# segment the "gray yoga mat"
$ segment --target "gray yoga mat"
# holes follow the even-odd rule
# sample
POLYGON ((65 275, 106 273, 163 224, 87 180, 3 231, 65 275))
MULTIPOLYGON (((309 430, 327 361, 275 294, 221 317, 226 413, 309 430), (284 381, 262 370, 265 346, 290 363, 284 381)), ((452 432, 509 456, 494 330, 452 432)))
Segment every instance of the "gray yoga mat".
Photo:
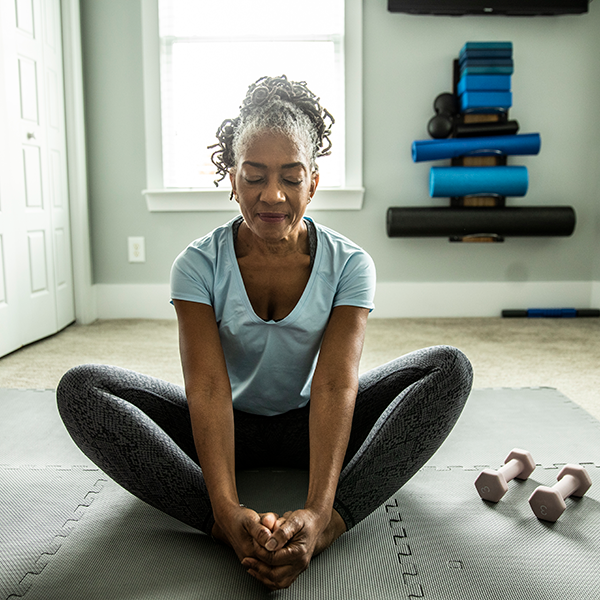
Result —
MULTIPOLYGON (((26 600, 132 599, 277 598, 305 600, 321 598, 394 600, 398 598, 516 600, 597 599, 600 580, 597 564, 600 551, 600 423, 554 389, 475 390, 452 434, 432 459, 402 490, 319 557, 290 589, 270 594, 244 572, 231 550, 137 500, 94 468, 74 446, 59 421, 51 391, 0 391, 0 463, 10 463, 0 469, 0 599, 25 596, 26 600), (568 509, 555 525, 536 520, 526 501, 537 484, 552 485, 561 463, 582 463, 595 483, 583 499, 567 501, 568 509), (527 482, 511 481, 508 494, 496 505, 480 500, 472 483, 482 466, 499 467, 513 446, 529 448, 539 466, 527 482), (43 468, 47 463, 64 467, 43 468)), ((241 501, 260 510, 301 506, 307 475, 301 471, 263 471, 239 473, 241 501)))

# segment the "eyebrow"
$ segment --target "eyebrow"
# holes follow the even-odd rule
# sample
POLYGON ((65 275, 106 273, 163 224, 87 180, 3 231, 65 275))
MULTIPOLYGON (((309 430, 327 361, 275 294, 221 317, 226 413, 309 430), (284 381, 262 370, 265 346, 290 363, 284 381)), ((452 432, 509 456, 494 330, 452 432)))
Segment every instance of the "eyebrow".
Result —
MULTIPOLYGON (((306 168, 303 162, 297 161, 298 162, 288 163, 280 166, 283 169, 289 169, 299 167, 306 168)), ((243 164, 258 168, 266 169, 267 165, 261 163, 250 161, 244 161, 243 164)))

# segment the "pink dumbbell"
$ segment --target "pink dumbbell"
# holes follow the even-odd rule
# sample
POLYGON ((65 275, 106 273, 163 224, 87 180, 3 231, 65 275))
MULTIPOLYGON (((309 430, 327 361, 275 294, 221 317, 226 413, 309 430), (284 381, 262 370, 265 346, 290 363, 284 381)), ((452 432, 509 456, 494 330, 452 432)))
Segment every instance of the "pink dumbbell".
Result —
POLYGON ((592 482, 589 474, 583 467, 573 464, 567 464, 562 468, 557 477, 558 482, 553 487, 541 486, 536 489, 528 500, 534 513, 538 519, 553 522, 557 521, 558 519, 566 509, 565 499, 570 496, 582 497, 592 485, 592 482))
POLYGON ((505 495, 508 490, 508 482, 515 478, 524 480, 528 478, 534 470, 536 465, 531 454, 525 450, 514 448, 505 459, 505 464, 497 471, 489 469, 484 469, 477 478, 475 482, 475 486, 481 498, 488 501, 497 502, 505 495))

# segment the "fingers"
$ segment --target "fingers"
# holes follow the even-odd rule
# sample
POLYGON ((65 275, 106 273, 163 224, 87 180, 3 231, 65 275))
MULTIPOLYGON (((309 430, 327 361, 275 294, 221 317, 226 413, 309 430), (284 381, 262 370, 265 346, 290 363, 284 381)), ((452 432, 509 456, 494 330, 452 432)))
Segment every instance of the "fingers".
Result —
POLYGON ((248 573, 262 583, 271 590, 283 589, 289 587, 306 568, 306 566, 290 565, 286 565, 272 568, 258 560, 251 558, 247 558, 242 561, 242 565, 246 568, 248 573))
MULTIPOLYGON (((264 547, 272 537, 272 533, 271 529, 263 523, 262 518, 258 521, 250 520, 245 525, 246 530, 249 535, 254 541, 254 546, 264 547)), ((266 522, 270 522, 273 519, 269 518, 266 522)))
POLYGON ((289 518, 293 515, 293 511, 287 511, 283 517, 279 517, 276 513, 264 513, 260 514, 260 523, 258 528, 254 522, 250 525, 248 531, 259 546, 271 552, 281 549, 295 534, 301 528, 301 524, 298 519, 292 519, 291 523, 289 518))
POLYGON ((241 560, 242 564, 247 570, 249 574, 261 582, 271 590, 287 588, 309 565, 314 548, 313 537, 319 533, 315 531, 309 514, 302 510, 286 512, 283 517, 276 517, 274 513, 265 513, 253 533, 254 550, 241 560), (269 535, 265 538, 258 527, 269 531, 269 535), (268 530, 267 525, 272 525, 272 529, 268 530))
POLYGON ((285 513, 289 516, 281 520, 277 528, 264 546, 268 551, 275 552, 282 549, 295 535, 303 529, 304 525, 303 520, 293 513, 285 513))
POLYGON ((276 513, 270 512, 268 513, 263 513, 259 515, 261 518, 260 520, 261 524, 268 528, 269 530, 274 531, 282 519, 276 513))

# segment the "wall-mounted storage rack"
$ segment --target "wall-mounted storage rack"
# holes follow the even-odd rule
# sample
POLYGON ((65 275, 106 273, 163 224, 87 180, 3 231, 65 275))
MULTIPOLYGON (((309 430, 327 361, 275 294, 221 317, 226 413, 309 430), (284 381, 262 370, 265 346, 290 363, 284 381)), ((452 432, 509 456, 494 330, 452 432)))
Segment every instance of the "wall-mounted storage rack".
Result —
POLYGON ((509 108, 513 105, 509 79, 513 69, 512 42, 467 42, 453 65, 453 92, 440 94, 434 102, 435 115, 428 124, 428 130, 433 140, 415 141, 413 145, 413 161, 418 162, 428 160, 450 159, 450 166, 432 167, 430 173, 430 196, 450 198, 450 207, 390 207, 387 212, 387 233, 389 237, 446 237, 455 242, 502 242, 508 236, 571 236, 577 220, 574 209, 569 206, 506 206, 506 196, 522 197, 526 195, 528 187, 528 173, 526 167, 507 165, 507 156, 538 154, 541 144, 540 134, 518 134, 519 123, 509 119, 509 108))

